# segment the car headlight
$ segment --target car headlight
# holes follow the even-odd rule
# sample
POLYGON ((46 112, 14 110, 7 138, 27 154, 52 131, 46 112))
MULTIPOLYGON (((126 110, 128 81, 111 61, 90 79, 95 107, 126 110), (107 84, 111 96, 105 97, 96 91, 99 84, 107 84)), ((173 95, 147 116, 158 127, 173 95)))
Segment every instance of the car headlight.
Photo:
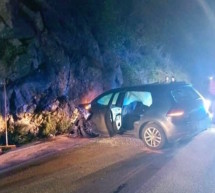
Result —
POLYGON ((204 99, 204 105, 205 109, 209 112, 209 110, 211 106, 211 101, 207 99, 204 99))

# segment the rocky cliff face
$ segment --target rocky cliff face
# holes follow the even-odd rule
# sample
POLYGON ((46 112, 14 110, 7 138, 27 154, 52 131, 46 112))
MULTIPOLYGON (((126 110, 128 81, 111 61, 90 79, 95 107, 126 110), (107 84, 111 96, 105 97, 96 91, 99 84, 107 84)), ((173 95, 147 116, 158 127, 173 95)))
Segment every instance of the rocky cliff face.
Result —
MULTIPOLYGON (((98 94, 107 89, 120 86, 122 83, 122 76, 120 66, 112 60, 104 59, 105 52, 101 53, 98 42, 94 37, 88 24, 76 8, 74 1, 70 0, 6 0, 0 0, 0 80, 7 79, 7 93, 8 113, 13 115, 12 120, 22 118, 19 116, 28 113, 32 114, 48 110, 55 102, 59 103, 63 97, 68 103, 70 108, 67 112, 71 114, 75 103, 88 102, 98 94)), ((0 96, 2 114, 4 114, 3 101, 3 87, 0 96)))
POLYGON ((0 6, 0 41, 1 53, 0 57, 1 75, 1 79, 7 78, 8 82, 8 97, 9 109, 11 113, 19 113, 27 110, 26 105, 34 106, 38 110, 42 110, 59 97, 65 96, 70 100, 77 102, 90 100, 104 89, 120 86, 122 83, 122 79, 120 66, 111 60, 103 60, 103 53, 101 53, 98 43, 91 32, 91 30, 82 16, 76 8, 75 3, 71 0, 67 0, 63 1, 59 0, 2 0, 0 6))

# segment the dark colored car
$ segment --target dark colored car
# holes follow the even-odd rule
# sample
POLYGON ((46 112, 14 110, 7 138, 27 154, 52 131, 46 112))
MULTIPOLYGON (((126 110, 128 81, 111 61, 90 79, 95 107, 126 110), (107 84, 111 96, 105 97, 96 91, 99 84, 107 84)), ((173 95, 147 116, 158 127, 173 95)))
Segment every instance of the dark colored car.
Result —
POLYGON ((167 141, 170 142, 184 137, 190 134, 195 134, 208 128, 211 122, 210 115, 205 106, 205 99, 189 84, 182 82, 176 82, 167 84, 163 83, 153 84, 115 89, 105 92, 96 98, 87 106, 91 114, 91 119, 103 135, 107 135, 112 136, 117 133, 122 133, 126 131, 133 131, 136 137, 142 139, 146 146, 152 149, 161 149, 167 141))

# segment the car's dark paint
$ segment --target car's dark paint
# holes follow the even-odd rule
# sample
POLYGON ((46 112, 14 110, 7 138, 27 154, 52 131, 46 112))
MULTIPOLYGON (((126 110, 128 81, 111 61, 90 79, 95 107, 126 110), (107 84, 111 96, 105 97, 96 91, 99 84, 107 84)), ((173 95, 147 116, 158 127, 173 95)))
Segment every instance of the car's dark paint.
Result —
POLYGON ((100 134, 104 136, 113 136, 114 134, 112 127, 111 118, 110 120, 111 114, 110 110, 108 106, 106 107, 101 106, 103 105, 95 105, 97 106, 92 105, 91 113, 92 112, 93 112, 92 115, 91 120, 96 124, 98 129, 99 129, 100 134))
MULTIPOLYGON (((188 134, 195 133, 205 129, 209 126, 210 122, 209 114, 204 107, 204 100, 202 96, 197 92, 198 98, 194 100, 189 98, 187 98, 183 101, 176 102, 172 94, 173 90, 184 88, 189 89, 193 89, 192 85, 182 82, 176 82, 167 84, 163 83, 152 84, 137 86, 114 89, 108 91, 97 97, 91 102, 91 106, 92 120, 97 126, 100 130, 103 135, 108 136, 106 135, 112 136, 117 133, 116 126, 116 121, 110 108, 122 108, 122 102, 126 92, 131 91, 143 91, 150 92, 152 96, 153 102, 151 106, 146 110, 139 114, 135 114, 134 118, 131 118, 134 132, 137 138, 141 138, 144 127, 148 124, 154 124, 158 127, 162 129, 165 135, 166 141, 172 141, 176 139, 180 138, 188 134), (168 112, 172 109, 183 109, 184 113, 183 116, 175 117, 168 117, 168 112), (98 100, 111 93, 113 93, 108 104, 109 105, 104 106, 97 103, 98 100), (114 105, 112 104, 115 93, 120 93, 118 99, 114 105)), ((121 121, 123 126, 123 117, 121 111, 121 121)), ((129 116, 127 116, 125 120, 129 121, 129 116)))

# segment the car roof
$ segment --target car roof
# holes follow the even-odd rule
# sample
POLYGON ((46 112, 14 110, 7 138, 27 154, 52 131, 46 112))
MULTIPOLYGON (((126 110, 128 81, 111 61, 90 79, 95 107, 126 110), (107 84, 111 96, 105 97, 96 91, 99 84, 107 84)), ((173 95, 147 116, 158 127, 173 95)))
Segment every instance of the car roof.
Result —
POLYGON ((104 95, 108 94, 109 93, 113 93, 125 91, 129 91, 136 90, 136 91, 141 90, 147 90, 151 91, 156 90, 160 90, 164 91, 165 90, 169 90, 176 89, 183 86, 192 86, 191 84, 184 82, 173 82, 169 83, 155 83, 139 85, 126 87, 122 87, 108 90, 109 91, 106 91, 100 95, 96 97, 93 101, 97 100, 99 98, 104 95))
POLYGON ((139 90, 144 89, 144 90, 151 89, 149 90, 153 89, 157 89, 160 88, 164 89, 168 88, 166 89, 174 89, 178 87, 185 86, 191 86, 191 85, 185 82, 179 82, 163 83, 156 83, 158 82, 154 83, 148 84, 133 86, 127 87, 123 87, 115 89, 108 90, 111 91, 117 90, 115 91, 122 90, 137 90, 135 89, 139 90))

